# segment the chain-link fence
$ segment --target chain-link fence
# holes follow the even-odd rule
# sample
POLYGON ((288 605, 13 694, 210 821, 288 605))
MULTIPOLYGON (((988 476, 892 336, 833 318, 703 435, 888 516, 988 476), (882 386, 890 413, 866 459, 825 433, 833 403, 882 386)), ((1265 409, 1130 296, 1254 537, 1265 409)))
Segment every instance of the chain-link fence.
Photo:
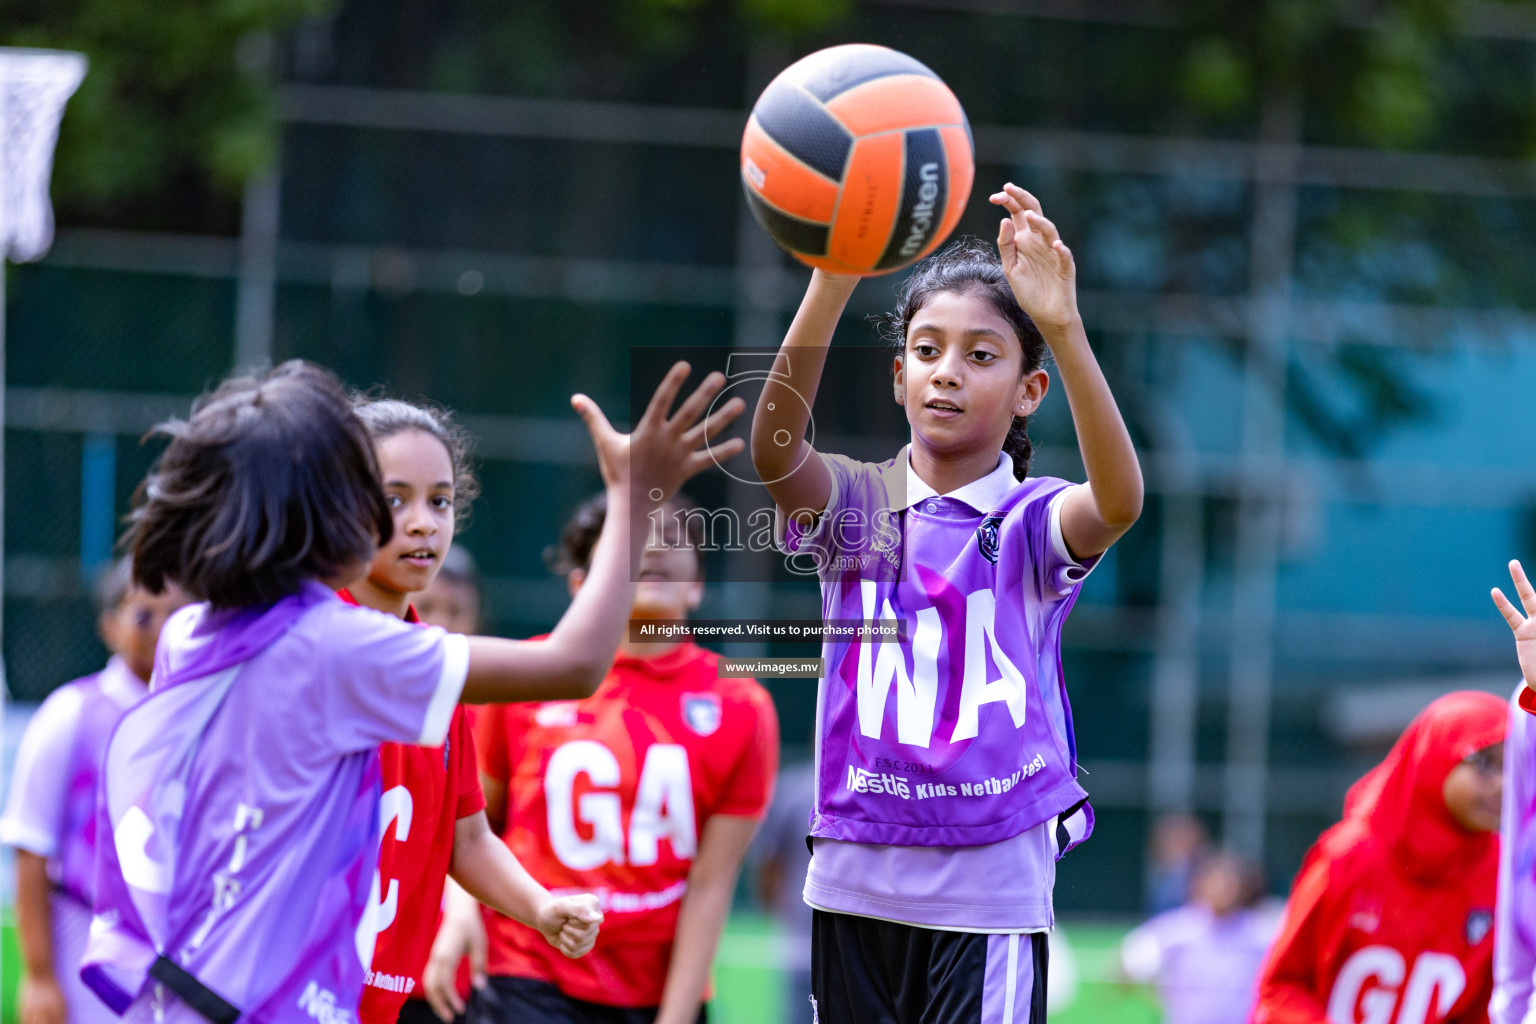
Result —
MULTIPOLYGON (((969 106, 981 166, 962 230, 990 238, 997 226, 984 194, 1010 177, 1036 190, 1077 255, 1089 332, 1142 450, 1150 494, 1142 521, 1097 568, 1068 626, 1065 655, 1081 754, 1104 834, 1063 862, 1063 906, 1125 910, 1138 903, 1145 823, 1162 810, 1196 810, 1287 878, 1319 829, 1337 816, 1343 789, 1431 694, 1455 685, 1513 687, 1508 632, 1486 601, 1506 559, 1529 552, 1536 473, 1524 451, 1536 357, 1526 278, 1536 256, 1536 174, 1528 164, 1478 154, 1476 133, 1457 121, 1435 155, 1336 148, 1335 127, 1293 96, 1194 131, 1167 118, 1175 88, 1145 90, 1166 26, 1086 23, 875 4, 861 9, 846 34, 911 50, 936 68, 969 106)), ((137 438, 245 357, 316 359, 354 385, 451 405, 479 437, 484 494, 462 539, 485 571, 491 628, 515 636, 549 628, 566 598, 540 557, 570 510, 600 484, 567 396, 586 390, 618 419, 627 417, 632 346, 774 346, 805 279, 742 213, 734 152, 748 99, 788 54, 707 37, 651 74, 583 88, 592 100, 444 93, 426 70, 380 70, 401 28, 374 5, 349 5, 333 24, 308 27, 294 44, 281 170, 249 204, 242 239, 65 229, 47 261, 9 271, 5 656, 13 695, 31 701, 101 662, 85 585, 157 448, 137 438), (665 69, 700 65, 697 80, 665 69)), ((845 398, 879 391, 828 380, 815 415, 858 453, 894 452, 905 438, 892 409, 845 398)), ((721 562, 702 617, 816 615, 813 583, 736 584, 721 562)), ((1052 394, 1033 426, 1039 472, 1081 477, 1066 401, 1052 394)), ((808 741, 814 700, 810 682, 770 681, 790 745, 808 741)), ((1466 66, 1487 69, 1531 44, 1468 40, 1466 66)), ((885 309, 894 280, 861 285, 856 313, 885 309)), ((878 344, 873 328, 850 315, 838 344, 878 344)), ((498 81, 469 45, 460 82, 498 81)), ((1475 122, 1481 78, 1467 74, 1465 106, 1475 122)), ((730 500, 718 479, 697 484, 706 497, 730 500)))

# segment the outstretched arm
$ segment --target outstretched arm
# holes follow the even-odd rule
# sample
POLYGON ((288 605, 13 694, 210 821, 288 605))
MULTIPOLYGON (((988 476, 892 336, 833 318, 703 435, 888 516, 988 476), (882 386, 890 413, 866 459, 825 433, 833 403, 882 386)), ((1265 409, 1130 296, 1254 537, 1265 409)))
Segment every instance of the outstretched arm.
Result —
POLYGON ((859 279, 814 270, 805 295, 781 347, 772 372, 759 398, 751 429, 751 453, 754 466, 777 505, 803 525, 810 526, 830 500, 831 478, 819 455, 805 440, 810 415, 835 327, 859 279))
POLYGON ((1005 272, 1018 303, 1033 319, 1050 348, 1068 399, 1088 482, 1063 498, 1060 527, 1073 555, 1081 559, 1102 553, 1127 531, 1140 515, 1144 491, 1139 463, 1124 421, 1092 350, 1077 307, 1074 259, 1053 224, 1043 216, 1038 199, 1011 182, 990 199, 1010 213, 1000 224, 998 246, 1005 272))
POLYGON ((618 434, 592 400, 581 394, 571 400, 591 431, 607 488, 609 513, 595 547, 585 583, 548 637, 534 642, 487 637, 469 637, 469 667, 461 699, 467 703, 582 698, 592 693, 610 668, 630 613, 643 545, 630 543, 633 536, 643 536, 647 516, 686 480, 744 448, 741 439, 730 439, 710 449, 708 441, 745 409, 740 399, 732 399, 706 419, 700 419, 726 383, 722 374, 712 373, 671 415, 670 408, 689 372, 687 363, 677 363, 665 377, 631 435, 618 434))

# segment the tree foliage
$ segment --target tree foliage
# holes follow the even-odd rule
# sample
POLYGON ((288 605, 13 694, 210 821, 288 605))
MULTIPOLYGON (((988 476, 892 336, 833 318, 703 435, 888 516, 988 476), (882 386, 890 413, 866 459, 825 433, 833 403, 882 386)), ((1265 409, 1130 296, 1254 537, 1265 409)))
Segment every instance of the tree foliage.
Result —
POLYGON ((102 210, 139 201, 173 183, 195 183, 191 195, 232 197, 251 174, 271 162, 274 151, 274 98, 267 72, 276 37, 301 19, 330 12, 335 0, 11 0, 0 15, 0 29, 9 45, 61 48, 82 51, 91 59, 88 75, 69 105, 55 164, 54 195, 64 209, 102 210))
MULTIPOLYGON (((1519 23, 1536 27, 1536 5, 1528 0, 1505 0, 1495 3, 1455 0, 1261 0, 1236 4, 1221 0, 1185 0, 1178 6, 1181 26, 1188 34, 1182 69, 1183 92, 1193 106, 1211 114, 1253 107, 1265 90, 1285 90, 1307 98, 1322 117, 1369 146, 1410 147, 1431 141, 1456 109, 1451 85, 1461 77, 1459 59, 1484 24, 1519 23)), ((1536 121, 1536 92, 1528 81, 1518 99, 1528 123, 1536 121)), ((1532 133, 1518 131, 1522 144, 1532 133)))
MULTIPOLYGON (((80 50, 91 58, 90 73, 69 106, 55 164, 54 193, 63 218, 165 228, 230 230, 242 184, 273 160, 277 144, 274 80, 285 71, 285 33, 303 21, 331 19, 341 13, 342 0, 13 0, 0 9, 0 38, 7 44, 80 50)), ((724 18, 744 32, 786 40, 825 27, 849 10, 852 0, 596 0, 577 4, 555 0, 439 0, 430 4, 357 1, 343 15, 367 21, 382 14, 396 24, 369 26, 375 38, 397 37, 384 61, 424 69, 427 87, 464 91, 516 91, 563 77, 585 64, 619 76, 686 51, 703 27, 724 18)), ((376 68, 376 84, 390 85, 390 67, 376 68)))
MULTIPOLYGON (((7 44, 78 49, 91 56, 91 71, 69 108, 55 173, 55 193, 64 211, 120 210, 169 190, 187 202, 228 203, 252 173, 271 162, 276 143, 272 70, 286 32, 306 18, 362 23, 371 39, 386 41, 367 77, 380 86, 408 76, 415 86, 459 91, 603 93, 605 84, 655 75, 670 60, 697 59, 715 45, 824 39, 848 21, 856 0, 518 0, 438 0, 432 4, 321 0, 13 0, 0 15, 0 29, 7 44)), ((1182 95, 1194 113, 1244 118, 1275 87, 1303 93, 1326 120, 1366 144, 1399 147, 1425 144, 1456 112, 1455 63, 1476 18, 1536 17, 1536 0, 1475 4, 1472 0, 1177 0, 1172 4, 1182 95)), ((1524 153, 1536 138, 1536 94, 1527 83, 1518 101, 1524 119, 1505 148, 1524 153)))

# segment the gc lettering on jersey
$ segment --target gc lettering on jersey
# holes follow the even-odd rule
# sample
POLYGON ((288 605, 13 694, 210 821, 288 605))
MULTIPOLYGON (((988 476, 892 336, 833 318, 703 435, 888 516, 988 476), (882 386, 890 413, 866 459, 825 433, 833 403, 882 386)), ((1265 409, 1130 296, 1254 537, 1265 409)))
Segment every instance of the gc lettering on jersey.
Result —
MULTIPOLYGON (((938 651, 944 647, 944 626, 936 607, 918 609, 916 630, 911 631, 912 671, 907 673, 903 644, 865 644, 858 653, 856 692, 860 733, 875 740, 881 737, 891 690, 895 686, 897 741, 927 749, 934 735, 938 687, 938 651)), ((947 742, 953 743, 977 737, 982 706, 998 702, 1005 703, 1015 728, 1023 728, 1026 714, 1026 680, 1002 649, 995 636, 995 597, 991 590, 982 589, 967 595, 964 622, 963 665, 958 713, 947 742), (1000 674, 997 679, 987 680, 987 653, 1000 674)), ((877 584, 873 581, 860 581, 863 621, 874 621, 877 584)), ((887 597, 881 606, 879 618, 898 619, 887 597)))
POLYGON ((1464 969, 1455 957, 1443 953, 1423 952, 1415 959, 1410 973, 1402 953, 1391 947, 1376 945, 1359 949, 1346 961, 1336 977, 1327 1008, 1329 1024, 1426 1024, 1432 1018, 1438 1020, 1447 1015, 1466 987, 1464 969))
POLYGON ((686 748, 677 744, 657 743, 647 748, 638 783, 626 841, 620 797, 621 772, 618 760, 607 746, 595 740, 585 739, 562 744, 550 757, 544 778, 548 833, 552 849, 561 862, 573 870, 590 870, 608 863, 647 866, 657 863, 661 839, 669 840, 674 857, 692 859, 698 848, 691 776, 686 748), (585 775, 594 789, 575 797, 576 779, 585 775))
MULTIPOLYGON (((369 892, 369 901, 360 920, 355 936, 358 955, 364 968, 371 965, 378 935, 385 931, 394 923, 398 911, 400 883, 398 879, 389 879, 386 889, 380 870, 376 867, 369 892)), ((392 824, 394 841, 403 843, 408 839, 414 816, 414 801, 409 789, 402 785, 397 785, 382 793, 380 803, 380 838, 387 838, 392 824)))

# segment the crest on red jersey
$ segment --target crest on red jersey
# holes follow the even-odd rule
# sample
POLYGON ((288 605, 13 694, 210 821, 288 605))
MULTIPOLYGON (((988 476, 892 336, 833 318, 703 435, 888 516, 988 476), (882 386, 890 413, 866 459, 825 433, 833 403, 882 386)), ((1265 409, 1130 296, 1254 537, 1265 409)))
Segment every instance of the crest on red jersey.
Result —
POLYGON ((719 729, 722 717, 722 708, 719 696, 711 693, 684 693, 681 698, 681 712, 683 720, 687 726, 700 736, 709 736, 719 729))
POLYGON ((1353 912, 1347 922, 1348 926, 1369 934, 1373 934, 1380 928, 1380 907, 1375 905, 1367 905, 1353 912))
POLYGON ((1488 909, 1474 909, 1468 915, 1465 925, 1465 933, 1468 944, 1474 946, 1480 943, 1490 932, 1493 922, 1493 912, 1488 909))

